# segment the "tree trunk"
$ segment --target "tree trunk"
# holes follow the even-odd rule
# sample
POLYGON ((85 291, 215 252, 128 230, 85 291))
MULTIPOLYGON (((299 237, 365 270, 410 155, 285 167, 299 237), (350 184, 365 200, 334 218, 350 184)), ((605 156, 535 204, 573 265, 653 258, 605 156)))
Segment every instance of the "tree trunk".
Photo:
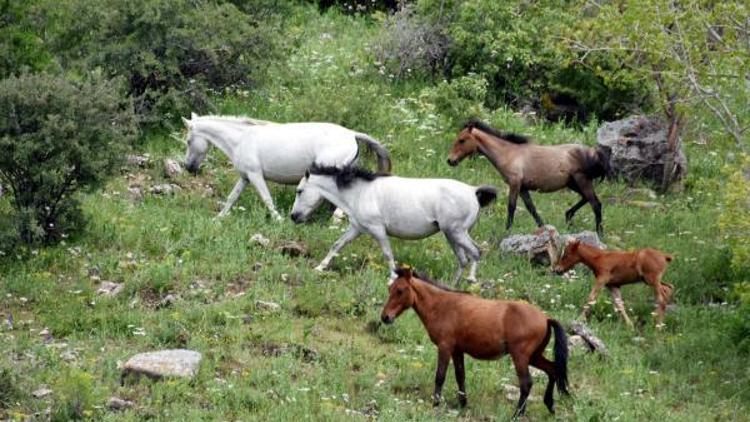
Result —
POLYGON ((667 192, 673 180, 675 167, 675 157, 679 150, 679 133, 681 128, 682 120, 682 115, 673 111, 670 115, 670 121, 667 139, 667 148, 665 160, 664 159, 663 175, 660 189, 662 193, 667 192))

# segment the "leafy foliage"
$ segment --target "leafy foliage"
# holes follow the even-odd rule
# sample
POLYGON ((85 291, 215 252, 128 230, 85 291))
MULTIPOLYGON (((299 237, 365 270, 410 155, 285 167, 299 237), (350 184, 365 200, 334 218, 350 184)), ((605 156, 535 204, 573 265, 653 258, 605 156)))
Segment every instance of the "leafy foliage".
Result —
POLYGON ((0 78, 12 75, 17 75, 24 70, 36 71, 45 69, 51 65, 52 59, 51 55, 47 52, 42 40, 36 30, 42 20, 42 13, 39 0, 18 1, 8 0, 1 0, 0 5, 0 78))
POLYGON ((42 240, 54 240, 79 227, 82 221, 76 196, 77 191, 97 186, 116 166, 135 133, 131 102, 124 99, 117 83, 98 78, 76 84, 60 77, 40 74, 8 78, 0 82, 0 150, 4 151, 0 158, 0 182, 12 192, 17 234, 24 242, 30 243, 42 240))
POLYGON ((116 0, 102 0, 97 7, 92 7, 88 1, 72 0, 56 19, 61 30, 54 42, 62 52, 64 64, 90 69, 100 67, 110 76, 123 76, 128 84, 127 94, 134 97, 136 112, 142 120, 157 122, 167 114, 211 111, 210 92, 219 92, 235 86, 248 86, 261 77, 265 63, 273 58, 275 49, 272 35, 276 33, 274 23, 266 16, 264 21, 258 22, 231 3, 183 0, 139 0, 124 2, 116 0))
POLYGON ((719 223, 725 238, 732 253, 732 268, 739 274, 750 276, 750 156, 745 156, 738 167, 728 167, 726 171, 726 183, 724 187, 723 210, 719 223))

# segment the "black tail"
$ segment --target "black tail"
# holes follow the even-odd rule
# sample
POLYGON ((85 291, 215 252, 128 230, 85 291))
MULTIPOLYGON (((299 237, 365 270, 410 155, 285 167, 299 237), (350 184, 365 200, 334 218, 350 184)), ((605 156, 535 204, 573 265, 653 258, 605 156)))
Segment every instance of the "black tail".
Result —
POLYGON ((497 195, 497 189, 491 186, 485 186, 481 186, 476 189, 475 193, 480 206, 481 207, 485 207, 496 199, 497 195))
POLYGON ((355 137, 356 141, 365 145, 378 156, 378 173, 387 174, 391 172, 391 161, 389 152, 381 143, 368 135, 361 133, 355 133, 355 137))
POLYGON ((585 175, 591 180, 598 178, 601 180, 610 175, 611 171, 610 162, 610 157, 609 152, 600 146, 595 147, 597 148, 583 148, 579 150, 578 156, 581 161, 582 170, 585 175))
POLYGON ((562 394, 569 395, 568 388, 567 368, 568 354, 568 340, 562 325, 557 321, 549 318, 548 323, 548 327, 554 330, 555 339, 554 346, 554 364, 556 376, 556 380, 558 391, 562 394))

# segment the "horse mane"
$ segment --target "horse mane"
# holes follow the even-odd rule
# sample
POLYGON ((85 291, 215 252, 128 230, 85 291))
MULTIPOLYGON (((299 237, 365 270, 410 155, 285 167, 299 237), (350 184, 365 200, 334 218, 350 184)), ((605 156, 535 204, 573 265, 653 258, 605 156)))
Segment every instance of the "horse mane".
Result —
MULTIPOLYGON (((412 278, 417 278, 424 282, 437 288, 444 291, 463 294, 469 294, 469 292, 453 288, 436 281, 422 273, 416 271, 412 271, 412 278)), ((402 276, 406 274, 405 269, 401 268, 397 268, 395 273, 399 276, 402 276)))
POLYGON ((515 144, 526 144, 531 142, 530 138, 523 135, 510 132, 504 132, 499 130, 476 118, 472 118, 462 127, 465 129, 475 128, 496 137, 515 144))
POLYGON ((251 118, 246 116, 226 115, 205 115, 203 116, 197 116, 196 119, 199 120, 218 120, 248 125, 254 126, 259 125, 264 125, 273 124, 274 122, 263 120, 251 118))
POLYGON ((341 189, 350 186, 353 181, 358 179, 369 182, 381 177, 386 177, 390 175, 386 174, 380 173, 375 173, 357 166, 348 165, 342 168, 334 166, 322 166, 314 163, 310 170, 310 174, 331 176, 334 177, 337 187, 341 189))

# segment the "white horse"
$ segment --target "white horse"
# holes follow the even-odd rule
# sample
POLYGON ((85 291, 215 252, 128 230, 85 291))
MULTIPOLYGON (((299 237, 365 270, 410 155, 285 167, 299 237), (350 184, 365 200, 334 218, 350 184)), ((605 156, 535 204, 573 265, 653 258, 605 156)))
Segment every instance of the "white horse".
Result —
POLYGON ((193 113, 190 120, 182 118, 188 129, 185 168, 192 173, 197 173, 211 143, 228 156, 240 176, 218 217, 225 217, 248 183, 254 186, 273 217, 280 221, 280 216, 276 209, 265 180, 289 185, 298 183, 311 165, 317 163, 334 166, 345 166, 356 162, 359 155, 359 142, 377 154, 379 171, 388 173, 391 167, 390 156, 384 146, 370 136, 330 123, 296 123, 280 124, 242 117, 212 116, 199 117, 193 113))
POLYGON ((342 210, 349 217, 350 227, 334 244, 316 270, 323 271, 343 247, 364 232, 373 236, 379 244, 390 268, 391 281, 395 278, 395 263, 388 236, 406 239, 422 239, 440 231, 444 233, 459 262, 459 266, 453 281, 457 284, 469 259, 471 263, 469 281, 475 281, 477 263, 480 257, 480 250, 468 233, 478 218, 480 207, 486 206, 496 198, 496 189, 488 186, 476 187, 451 179, 434 179, 406 178, 374 174, 351 166, 341 168, 315 165, 299 183, 291 215, 292 220, 298 223, 303 221, 310 215, 321 196, 342 210))

